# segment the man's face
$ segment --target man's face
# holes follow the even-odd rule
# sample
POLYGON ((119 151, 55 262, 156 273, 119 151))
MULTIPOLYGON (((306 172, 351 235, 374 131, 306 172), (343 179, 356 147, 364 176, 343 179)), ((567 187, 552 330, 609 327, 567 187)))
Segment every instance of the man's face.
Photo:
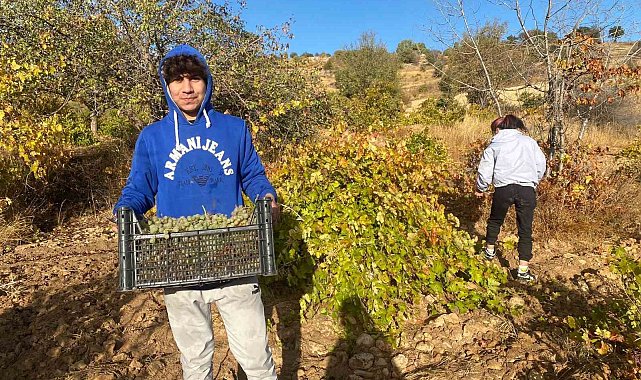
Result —
POLYGON ((191 76, 188 74, 184 74, 183 76, 169 83, 168 86, 171 97, 182 112, 189 118, 195 118, 205 97, 206 83, 204 79, 197 76, 191 76))

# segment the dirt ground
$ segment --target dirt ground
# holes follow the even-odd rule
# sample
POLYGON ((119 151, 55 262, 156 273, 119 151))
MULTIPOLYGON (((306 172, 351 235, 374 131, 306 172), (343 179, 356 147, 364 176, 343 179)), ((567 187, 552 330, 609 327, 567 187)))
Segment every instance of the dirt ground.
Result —
MULTIPOLYGON (((618 292, 608 266, 605 244, 579 247, 559 242, 551 242, 543 246, 535 246, 536 257, 532 267, 540 277, 538 284, 526 286, 513 282, 508 285, 513 291, 509 303, 519 312, 509 318, 478 310, 461 315, 450 313, 429 317, 425 312, 429 297, 417 306, 416 318, 408 322, 397 349, 393 349, 375 332, 361 332, 347 319, 342 330, 339 323, 326 316, 316 315, 301 323, 298 318, 298 294, 282 284, 263 284, 263 290, 270 341, 281 379, 554 379, 561 378, 604 379, 620 358, 613 354, 606 360, 595 361, 572 339, 563 318, 569 315, 580 316, 618 292), (357 340, 350 340, 340 331, 348 331, 357 340)), ((117 292, 117 238, 104 214, 71 219, 36 243, 20 246, 0 256, 0 379, 181 379, 179 356, 169 328, 161 290, 117 292)), ((238 379, 237 366, 228 348, 221 319, 215 314, 214 322, 216 341, 213 379, 238 379)), ((496 265, 514 268, 516 261, 511 252, 498 253, 501 259, 496 265)))

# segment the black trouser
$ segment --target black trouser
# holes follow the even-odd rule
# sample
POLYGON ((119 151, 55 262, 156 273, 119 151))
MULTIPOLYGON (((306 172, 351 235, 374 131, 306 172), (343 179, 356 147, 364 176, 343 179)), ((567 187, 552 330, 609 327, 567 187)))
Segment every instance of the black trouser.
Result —
POLYGON ((526 186, 513 184, 496 188, 493 196, 490 216, 488 218, 486 234, 486 243, 493 246, 496 242, 507 212, 511 205, 515 204, 519 240, 518 247, 519 259, 525 261, 530 261, 532 257, 532 226, 534 211, 536 204, 536 193, 534 188, 526 186))

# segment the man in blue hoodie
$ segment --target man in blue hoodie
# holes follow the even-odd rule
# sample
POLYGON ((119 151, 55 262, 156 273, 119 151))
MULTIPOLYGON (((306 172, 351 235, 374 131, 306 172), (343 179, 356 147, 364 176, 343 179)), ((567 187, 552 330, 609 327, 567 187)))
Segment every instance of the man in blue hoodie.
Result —
MULTIPOLYGON (((159 69, 160 79, 170 111, 163 119, 148 126, 141 132, 136 143, 129 177, 114 210, 126 205, 138 214, 143 214, 156 204, 158 216, 178 217, 206 213, 221 213, 229 215, 236 206, 243 204, 243 192, 251 199, 271 198, 275 220, 279 212, 275 190, 267 178, 244 121, 239 118, 217 112, 211 104, 213 80, 205 59, 197 50, 187 45, 180 45, 173 49, 161 60, 159 69)), ((215 303, 225 325, 230 349, 249 379, 276 379, 275 365, 268 345, 263 303, 256 276, 215 284, 165 289, 165 301, 172 333, 180 351, 184 379, 212 379, 212 366, 214 339, 211 324, 211 304, 215 303)))

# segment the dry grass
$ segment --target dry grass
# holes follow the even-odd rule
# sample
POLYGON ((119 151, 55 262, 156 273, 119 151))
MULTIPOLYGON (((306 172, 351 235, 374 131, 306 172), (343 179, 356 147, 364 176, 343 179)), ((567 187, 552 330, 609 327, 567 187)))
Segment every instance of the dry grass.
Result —
POLYGON ((464 156, 468 153, 470 145, 481 139, 489 139, 491 135, 489 127, 491 120, 485 117, 474 115, 467 115, 462 122, 457 122, 452 125, 436 125, 428 127, 429 134, 443 142, 451 156, 455 162, 461 162, 464 156))
POLYGON ((4 252, 7 249, 25 241, 25 238, 33 234, 33 226, 27 218, 21 215, 12 217, 8 222, 0 216, 0 254, 4 252))

